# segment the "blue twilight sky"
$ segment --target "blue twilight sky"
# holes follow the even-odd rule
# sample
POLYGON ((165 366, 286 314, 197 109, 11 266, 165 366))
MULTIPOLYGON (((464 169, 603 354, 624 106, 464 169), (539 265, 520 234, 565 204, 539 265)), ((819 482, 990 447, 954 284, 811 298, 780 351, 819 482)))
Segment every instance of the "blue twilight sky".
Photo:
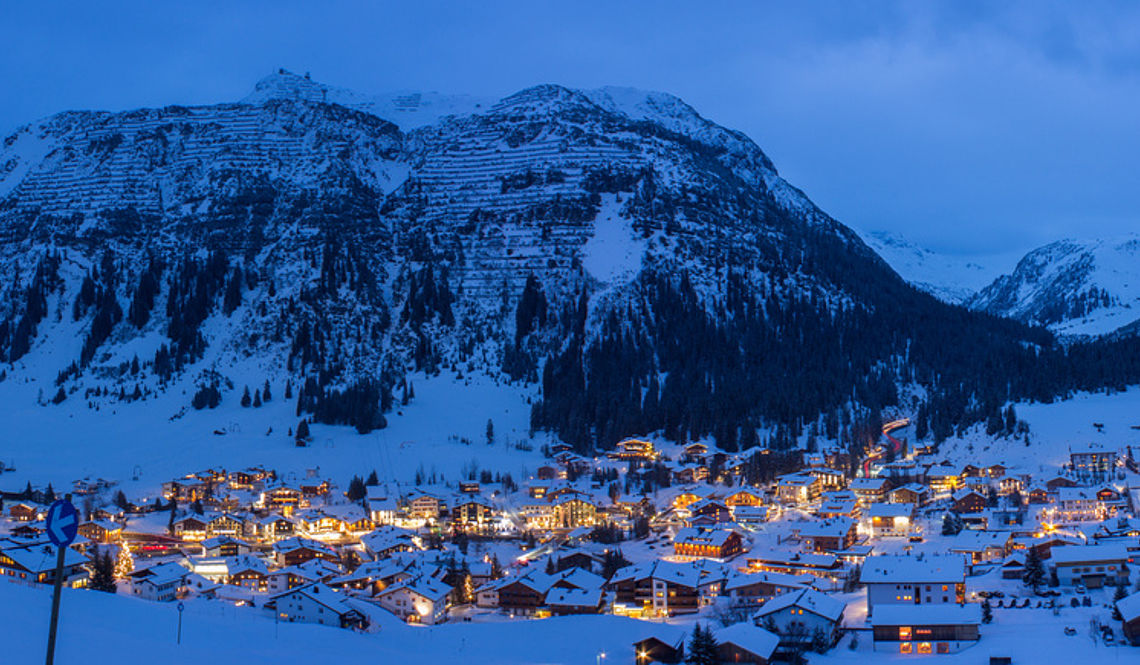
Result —
POLYGON ((849 0, 809 2, 591 2, 414 1, 402 2, 6 2, 0 21, 0 135, 32 119, 66 109, 112 109, 236 100, 277 66, 310 73, 316 80, 369 93, 413 89, 502 95, 543 81, 582 87, 621 85, 676 93, 707 117, 750 135, 770 155, 783 175, 839 220, 860 229, 892 229, 934 249, 962 253, 1022 250, 1065 236, 1114 235, 1140 229, 1140 4, 1096 2, 900 2, 849 0))

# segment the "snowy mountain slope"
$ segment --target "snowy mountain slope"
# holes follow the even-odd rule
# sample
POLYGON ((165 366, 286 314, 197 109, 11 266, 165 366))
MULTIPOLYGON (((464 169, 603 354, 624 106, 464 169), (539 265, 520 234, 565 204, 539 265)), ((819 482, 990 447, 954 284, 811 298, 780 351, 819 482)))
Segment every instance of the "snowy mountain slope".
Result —
MULTIPOLYGON (((795 431, 850 402, 876 409, 897 402, 896 379, 923 383, 934 400, 943 381, 955 391, 987 392, 986 399, 958 399, 931 411, 944 421, 978 417, 969 404, 1065 391, 1054 375, 1028 372, 1051 339, 1021 326, 951 308, 907 285, 858 235, 826 214, 780 175, 760 147, 740 133, 718 126, 672 95, 618 89, 582 91, 551 84, 528 88, 486 105, 430 95, 400 102, 344 91, 281 71, 261 82, 244 102, 114 113, 66 112, 18 131, 0 148, 0 265, 16 279, 0 287, 0 353, 14 401, 48 411, 161 409, 166 418, 191 404, 208 414, 233 406, 246 386, 291 383, 297 392, 293 416, 368 433, 389 424, 410 378, 448 373, 515 382, 531 402, 530 430, 553 431, 585 452, 632 434, 663 431, 669 439, 715 437, 727 447, 755 443, 758 433, 778 424, 795 431), (412 110, 397 124, 380 117, 393 103, 412 110)), ((296 425, 281 414, 277 430, 296 425)))
POLYGON ((979 291, 1014 265, 1020 254, 1009 253, 981 256, 961 256, 939 253, 914 244, 898 233, 883 231, 873 231, 862 234, 864 241, 882 257, 901 277, 917 287, 949 303, 964 304, 979 291))
POLYGON ((1089 241, 1062 240, 1037 249, 1027 254, 1010 274, 1001 276, 968 301, 972 308, 1030 323, 1045 325, 1061 335, 1104 335, 1140 321, 1140 236, 1133 235, 1121 238, 1089 241))

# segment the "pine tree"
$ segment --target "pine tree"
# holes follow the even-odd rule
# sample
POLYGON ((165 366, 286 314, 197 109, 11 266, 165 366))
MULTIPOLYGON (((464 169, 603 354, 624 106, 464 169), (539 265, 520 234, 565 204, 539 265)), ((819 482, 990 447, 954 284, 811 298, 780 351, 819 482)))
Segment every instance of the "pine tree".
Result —
POLYGON ((56 500, 56 496, 52 486, 50 482, 49 482, 43 494, 43 503, 47 504, 51 504, 56 500))
POLYGON ((116 591, 114 572, 114 562, 109 552, 103 552, 97 550, 92 562, 92 572, 89 583, 89 588, 98 591, 113 593, 116 591))
POLYGON ((291 381, 287 381, 284 394, 285 399, 292 399, 293 395, 291 381))
POLYGON ((131 504, 122 490, 118 490, 114 498, 114 502, 117 507, 124 511, 129 510, 131 504))
POLYGON ((302 419, 297 426, 295 438, 301 444, 308 441, 310 438, 310 433, 308 424, 306 420, 302 419))
POLYGON ((992 607, 988 598, 983 601, 982 606, 982 623, 987 624, 991 623, 993 620, 993 614, 992 607))
POLYGON ((719 665, 719 658, 717 652, 717 643, 710 628, 704 628, 698 622, 694 627, 688 650, 686 661, 687 665, 719 665))
POLYGON ((1119 602, 1125 598, 1128 594, 1127 589, 1127 578, 1122 578, 1118 584, 1114 593, 1113 600, 1113 607, 1112 618, 1116 621, 1123 621, 1123 616, 1119 607, 1119 602))
POLYGON ((241 407, 250 407, 252 401, 250 391, 248 386, 245 386, 243 392, 240 402, 241 407))
POLYGON ((548 557, 545 569, 545 573, 548 575, 552 575, 556 573, 557 569, 554 561, 553 556, 548 557))
POLYGON ((1045 569, 1041 558, 1036 548, 1030 547, 1027 554, 1023 576, 1024 583, 1036 592, 1045 580, 1045 569))
POLYGON ((493 421, 490 419, 488 419, 485 432, 487 445, 493 445, 495 441, 495 435, 493 421))
POLYGON ((943 518, 941 534, 944 535, 956 535, 963 529, 959 519, 954 515, 950 513, 946 513, 943 518))
POLYGON ((174 525, 176 520, 177 506, 177 501, 172 497, 169 506, 168 533, 173 536, 174 532, 174 525))
POLYGON ((358 502, 368 495, 364 482, 359 476, 353 476, 349 484, 346 494, 347 498, 353 502, 358 502))
POLYGON ((365 486, 375 486, 379 485, 378 475, 376 471, 372 470, 365 482, 365 486))
POLYGON ((262 399, 263 403, 269 403, 272 399, 272 395, 269 381, 270 380, 266 379, 263 386, 261 391, 262 399))
POLYGON ((252 406, 255 408, 260 408, 262 405, 262 400, 260 390, 255 390, 253 397, 252 406))

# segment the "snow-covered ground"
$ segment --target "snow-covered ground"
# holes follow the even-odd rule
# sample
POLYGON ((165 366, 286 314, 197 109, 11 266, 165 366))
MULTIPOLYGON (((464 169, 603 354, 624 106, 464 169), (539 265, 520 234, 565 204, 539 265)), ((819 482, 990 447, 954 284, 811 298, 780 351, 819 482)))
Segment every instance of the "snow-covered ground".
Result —
MULTIPOLYGON (((166 663, 210 663, 214 665, 248 665, 252 663, 345 662, 373 662, 438 664, 461 661, 469 665, 488 665, 536 663, 594 663, 599 653, 606 653, 605 662, 624 663, 633 661, 632 643, 655 631, 655 624, 621 617, 602 615, 487 623, 450 623, 430 628, 408 626, 395 619, 383 622, 378 633, 366 634, 315 625, 275 623, 272 617, 257 610, 202 600, 186 600, 181 645, 176 644, 178 615, 174 603, 162 604, 98 592, 65 590, 62 597, 56 663, 112 663, 119 665, 166 663)), ((50 587, 32 588, 0 581, 0 625, 6 638, 2 662, 6 665, 26 665, 43 662, 50 611, 50 587)))
MULTIPOLYGON (((533 441, 534 451, 517 450, 516 443, 529 440, 528 390, 496 382, 480 374, 460 379, 444 374, 438 377, 412 376, 416 399, 388 414, 388 427, 363 436, 348 426, 312 425, 312 445, 298 449, 286 430, 296 426, 295 401, 284 399, 284 385, 273 385, 274 400, 259 408, 239 407, 240 384, 217 409, 196 411, 188 407, 193 388, 174 389, 149 401, 90 410, 78 393, 59 405, 40 406, 30 397, 27 386, 10 380, 0 383, 0 403, 5 404, 5 425, 0 460, 18 470, 0 475, 0 488, 15 492, 30 480, 35 486, 51 482, 56 489, 70 487, 71 481, 89 476, 121 481, 128 496, 151 496, 162 482, 212 465, 232 469, 258 464, 300 477, 310 469, 344 486, 353 475, 366 475, 375 468, 382 480, 411 481, 420 466, 429 476, 434 470, 452 481, 459 479, 461 469, 475 461, 480 468, 512 474, 518 481, 540 464, 543 434, 533 441), (495 445, 486 444, 486 426, 489 418, 494 424, 495 445)), ((251 390, 260 385, 259 379, 251 379, 251 390)))
POLYGON ((1048 404, 1014 404, 1018 417, 1030 424, 1030 445, 1021 440, 987 437, 979 426, 964 437, 949 439, 940 448, 941 455, 958 462, 986 465, 998 463, 1035 472, 1053 469, 1069 461, 1069 449, 1099 443, 1107 448, 1140 447, 1140 413, 1140 388, 1133 387, 1124 392, 1112 394, 1081 394, 1067 400, 1048 404), (1099 430, 1094 423, 1104 425, 1099 430))

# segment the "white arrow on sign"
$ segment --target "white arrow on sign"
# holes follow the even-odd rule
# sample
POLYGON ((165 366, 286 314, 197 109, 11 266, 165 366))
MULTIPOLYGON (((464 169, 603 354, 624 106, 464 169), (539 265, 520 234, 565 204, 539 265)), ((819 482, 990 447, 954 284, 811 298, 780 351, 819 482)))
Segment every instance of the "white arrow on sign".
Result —
POLYGON ((57 506, 51 520, 51 530, 59 542, 67 542, 67 537, 63 529, 72 525, 75 521, 75 515, 69 515, 65 518, 60 518, 59 514, 62 510, 62 506, 57 506))

